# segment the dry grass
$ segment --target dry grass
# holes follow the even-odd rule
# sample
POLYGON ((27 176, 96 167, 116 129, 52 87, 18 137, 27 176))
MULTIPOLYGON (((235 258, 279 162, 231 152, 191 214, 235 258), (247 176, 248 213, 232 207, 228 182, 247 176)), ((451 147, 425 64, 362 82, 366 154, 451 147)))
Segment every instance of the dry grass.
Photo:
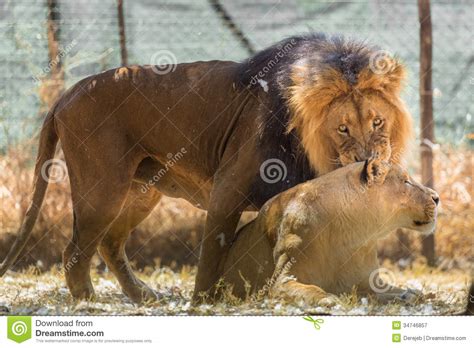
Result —
POLYGON ((62 273, 55 267, 49 272, 39 273, 32 268, 25 272, 18 273, 10 272, 0 281, 0 293, 5 294, 0 300, 0 311, 8 312, 12 314, 41 315, 220 315, 292 315, 315 314, 355 315, 448 315, 457 313, 465 309, 468 287, 468 275, 458 269, 447 272, 431 269, 420 263, 415 263, 411 268, 400 271, 396 266, 384 264, 395 273, 394 285, 413 288, 423 292, 422 298, 413 304, 393 303, 381 306, 374 298, 361 298, 354 294, 340 296, 340 303, 330 307, 309 307, 302 304, 285 302, 280 300, 270 299, 256 300, 251 298, 245 301, 241 301, 228 297, 228 302, 211 305, 192 306, 190 300, 196 271, 195 267, 185 267, 179 272, 174 272, 168 266, 155 269, 148 268, 138 275, 164 297, 159 302, 149 303, 143 306, 137 306, 132 303, 121 293, 116 281, 110 273, 98 273, 94 271, 92 276, 96 292, 96 301, 74 301, 65 286, 62 273))

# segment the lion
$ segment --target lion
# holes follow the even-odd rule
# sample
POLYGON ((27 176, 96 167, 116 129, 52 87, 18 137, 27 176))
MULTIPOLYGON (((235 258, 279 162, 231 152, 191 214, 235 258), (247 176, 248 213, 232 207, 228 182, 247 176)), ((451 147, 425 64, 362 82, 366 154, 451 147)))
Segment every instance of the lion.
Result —
POLYGON ((63 254, 66 282, 74 298, 91 298, 94 293, 90 277, 91 258, 98 250, 128 296, 136 302, 156 298, 156 293, 135 276, 131 270, 124 249, 130 231, 149 215, 163 195, 185 199, 207 212, 194 294, 195 300, 201 292, 210 293, 222 273, 223 257, 227 252, 243 211, 259 209, 268 199, 298 184, 353 162, 378 157, 394 163, 401 163, 411 135, 411 117, 399 95, 405 79, 405 68, 399 60, 387 55, 380 61, 378 48, 346 39, 322 34, 308 34, 287 39, 258 53, 244 62, 219 61, 197 62, 163 66, 132 66, 113 69, 83 79, 67 90, 47 114, 42 128, 34 176, 33 197, 15 242, 0 268, 0 276, 12 265, 24 247, 36 220, 48 185, 48 169, 54 157, 57 143, 61 143, 70 182, 73 207, 73 237, 63 254))
POLYGON ((383 175, 387 164, 375 160, 351 164, 294 187, 272 198, 263 206, 256 219, 244 226, 238 231, 226 258, 224 269, 224 281, 236 297, 245 298, 252 293, 267 292, 272 296, 310 305, 329 303, 342 293, 351 293, 355 287, 360 294, 372 294, 381 301, 402 300, 410 301, 417 297, 416 291, 398 288, 388 283, 378 274, 383 272, 377 260, 376 242, 397 228, 408 228, 426 235, 432 233, 435 227, 439 197, 436 192, 415 182, 400 165, 391 165, 387 174, 383 175))

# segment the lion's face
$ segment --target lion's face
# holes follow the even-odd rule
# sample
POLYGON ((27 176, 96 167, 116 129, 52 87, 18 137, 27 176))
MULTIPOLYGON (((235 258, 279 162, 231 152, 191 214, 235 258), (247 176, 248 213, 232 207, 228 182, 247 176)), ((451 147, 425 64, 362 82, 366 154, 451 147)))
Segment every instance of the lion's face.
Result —
MULTIPOLYGON (((366 66, 358 70, 357 78, 348 78, 346 71, 334 66, 311 61, 294 66, 292 78, 293 84, 288 93, 289 104, 292 115, 288 128, 289 131, 296 130, 311 165, 319 175, 329 172, 347 164, 367 159, 374 156, 391 163, 402 163, 404 154, 412 134, 412 118, 399 94, 405 77, 405 70, 402 64, 393 58, 387 58, 388 70, 383 73, 379 73, 366 66)), ((347 55, 346 60, 352 59, 347 55)))
POLYGON ((412 229, 427 234, 434 232, 437 214, 437 208, 439 201, 439 195, 433 190, 418 183, 411 178, 406 170, 397 165, 393 165, 386 177, 384 182, 376 191, 381 190, 382 192, 375 193, 384 201, 380 203, 379 207, 385 206, 388 214, 392 215, 397 224, 401 227, 412 229))
POLYGON ((397 163, 399 158, 395 148, 395 156, 392 157, 391 140, 395 135, 393 131, 394 121, 397 117, 397 112, 395 108, 383 99, 375 95, 369 95, 355 97, 353 96, 340 98, 332 103, 328 109, 327 122, 325 126, 325 131, 329 138, 334 152, 332 162, 339 166, 343 166, 354 162, 363 161, 371 157, 376 156, 384 160, 397 163))

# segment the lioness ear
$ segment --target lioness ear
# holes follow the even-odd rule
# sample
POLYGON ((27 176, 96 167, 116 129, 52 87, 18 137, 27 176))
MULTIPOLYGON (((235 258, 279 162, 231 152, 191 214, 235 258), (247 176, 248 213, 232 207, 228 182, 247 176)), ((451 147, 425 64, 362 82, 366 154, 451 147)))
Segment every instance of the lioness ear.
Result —
POLYGON ((378 158, 372 158, 365 161, 364 167, 361 174, 361 180, 369 186, 376 184, 381 184, 384 182, 385 178, 389 171, 390 167, 389 163, 378 158))

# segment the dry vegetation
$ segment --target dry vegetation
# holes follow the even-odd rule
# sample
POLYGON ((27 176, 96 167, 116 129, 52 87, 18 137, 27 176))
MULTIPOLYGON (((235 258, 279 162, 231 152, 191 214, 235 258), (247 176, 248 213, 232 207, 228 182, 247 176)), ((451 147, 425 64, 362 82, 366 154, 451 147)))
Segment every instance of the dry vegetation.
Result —
MULTIPOLYGON (((466 149, 455 149, 447 147, 435 149, 435 177, 436 188, 441 197, 438 226, 436 234, 436 249, 441 265, 446 268, 459 265, 464 268, 474 261, 472 246, 474 242, 474 189, 472 180, 473 160, 473 151, 466 149)), ((196 264, 199 238, 202 232, 206 212, 194 208, 183 200, 164 198, 155 209, 149 218, 140 225, 132 235, 128 244, 128 253, 131 259, 139 269, 159 263, 176 269, 185 264, 192 265, 196 264)), ((61 253, 71 235, 72 216, 68 182, 65 180, 56 184, 50 184, 46 198, 32 237, 21 259, 16 265, 18 269, 34 265, 44 271, 61 260, 61 253)), ((33 154, 31 143, 22 146, 11 148, 7 154, 0 157, 0 197, 2 204, 0 210, 0 258, 4 257, 19 227, 31 193, 33 154)), ((403 264, 408 264, 420 255, 420 242, 416 234, 405 231, 399 231, 380 243, 380 256, 395 261, 401 259, 403 264)), ((415 166, 411 172, 419 172, 415 166)))
POLYGON ((130 302, 121 292, 113 276, 107 272, 93 272, 93 280, 96 291, 96 299, 91 302, 73 300, 64 284, 61 272, 55 266, 50 272, 40 273, 32 268, 25 272, 17 273, 11 272, 0 281, 0 293, 5 293, 0 298, 0 313, 35 315, 207 315, 293 315, 316 314, 351 315, 448 315, 460 313, 465 309, 468 286, 468 276, 460 270, 452 270, 448 272, 430 269, 421 263, 414 263, 410 269, 402 270, 388 263, 383 266, 392 270, 397 277, 391 280, 397 285, 419 290, 423 292, 422 298, 412 304, 393 303, 381 306, 374 298, 358 297, 355 293, 339 297, 340 303, 330 307, 310 307, 295 303, 289 303, 279 300, 250 298, 244 301, 238 300, 227 295, 225 303, 210 305, 192 306, 190 302, 196 267, 184 267, 177 273, 166 267, 153 269, 148 267, 139 276, 155 289, 163 297, 160 301, 147 304, 143 306, 137 306, 130 302))
MULTIPOLYGON (((233 307, 224 305, 192 307, 189 302, 196 268, 182 265, 196 265, 199 238, 202 232, 205 213, 192 207, 184 201, 164 198, 149 218, 138 227, 129 240, 127 251, 136 268, 142 270, 141 277, 156 289, 164 296, 160 303, 137 307, 130 303, 121 293, 112 275, 108 273, 99 258, 95 259, 96 268, 93 272, 98 298, 96 302, 90 303, 73 301, 64 285, 64 280, 56 264, 61 261, 61 254, 71 234, 71 205, 67 180, 56 184, 50 184, 40 217, 36 225, 33 235, 16 267, 0 281, 0 310, 16 313, 57 314, 61 313, 90 314, 296 314, 321 312, 339 314, 451 314, 460 310, 463 306, 468 284, 468 274, 474 263, 473 247, 474 241, 474 190, 472 180, 473 151, 468 149, 455 149, 447 146, 435 149, 436 188, 442 197, 436 239, 436 251, 439 258, 438 268, 425 267, 420 256, 420 242, 414 233, 407 231, 399 231, 380 243, 380 259, 391 260, 390 265, 396 272, 398 284, 423 289, 424 299, 415 305, 394 304, 380 307, 373 299, 361 299, 354 295, 344 296, 340 304, 332 308, 316 308, 308 309, 267 299, 262 301, 249 300, 242 302, 232 300, 233 307)), ((0 259, 3 259, 14 238, 29 200, 32 180, 33 147, 36 142, 9 149, 0 159, 0 259)), ((412 172, 419 172, 414 165, 412 172)))

